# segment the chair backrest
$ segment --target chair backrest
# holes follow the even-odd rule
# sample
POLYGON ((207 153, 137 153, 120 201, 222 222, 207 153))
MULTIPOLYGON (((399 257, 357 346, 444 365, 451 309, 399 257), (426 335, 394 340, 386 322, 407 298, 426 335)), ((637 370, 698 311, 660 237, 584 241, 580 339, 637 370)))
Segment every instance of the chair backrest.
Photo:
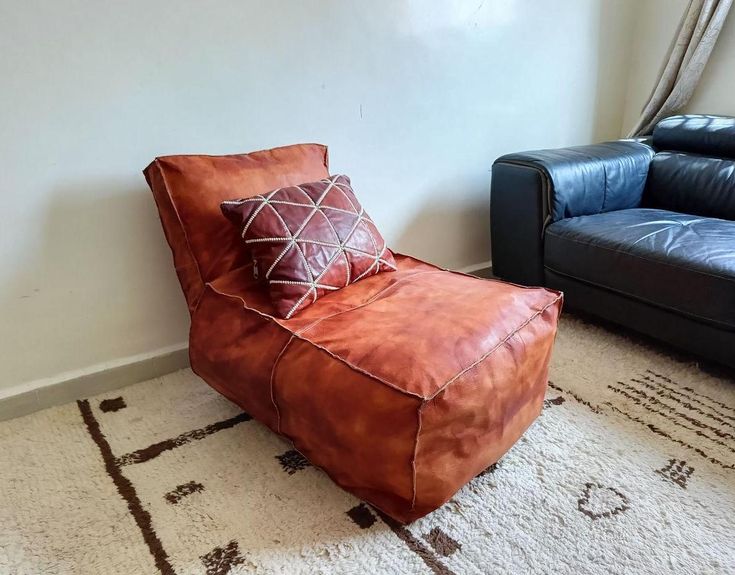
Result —
POLYGON ((329 176, 327 146, 316 144, 300 144, 246 154, 222 156, 187 155, 158 157, 143 171, 155 198, 164 230, 174 256, 174 264, 191 312, 193 312, 206 283, 215 279, 247 262, 246 253, 238 232, 221 213, 220 204, 223 200, 243 198, 265 193, 277 188, 316 181, 329 176))
POLYGON ((684 213, 731 220, 735 220, 735 118, 719 116, 699 115, 683 115, 667 118, 658 123, 654 130, 652 143, 657 152, 651 162, 644 197, 644 205, 684 213))

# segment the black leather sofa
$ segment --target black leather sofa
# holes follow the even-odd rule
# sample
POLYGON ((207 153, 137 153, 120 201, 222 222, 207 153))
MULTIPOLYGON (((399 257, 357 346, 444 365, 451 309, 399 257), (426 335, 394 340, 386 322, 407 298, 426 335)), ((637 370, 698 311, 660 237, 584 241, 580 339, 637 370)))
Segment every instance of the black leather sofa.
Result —
POLYGON ((628 327, 727 366, 735 367, 735 118, 686 114, 661 120, 648 143, 627 140, 577 147, 510 154, 497 159, 492 169, 491 230, 493 272, 497 277, 525 285, 542 285, 564 291, 566 305, 628 327))

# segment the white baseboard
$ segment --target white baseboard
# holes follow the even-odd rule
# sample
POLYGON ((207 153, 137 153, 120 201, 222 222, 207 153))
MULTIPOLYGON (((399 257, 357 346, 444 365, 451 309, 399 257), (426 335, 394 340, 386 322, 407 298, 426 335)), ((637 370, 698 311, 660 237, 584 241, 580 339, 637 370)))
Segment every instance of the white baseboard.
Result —
POLYGON ((492 263, 489 259, 488 261, 482 262, 475 264, 463 267, 456 270, 462 273, 471 274, 478 271, 488 269, 492 267, 492 263))
POLYGON ((95 365, 83 370, 67 372, 55 377, 37 380, 9 388, 0 391, 0 421, 22 416, 36 411, 123 387, 170 373, 189 366, 188 344, 179 344, 151 352, 128 357, 121 360, 95 365))

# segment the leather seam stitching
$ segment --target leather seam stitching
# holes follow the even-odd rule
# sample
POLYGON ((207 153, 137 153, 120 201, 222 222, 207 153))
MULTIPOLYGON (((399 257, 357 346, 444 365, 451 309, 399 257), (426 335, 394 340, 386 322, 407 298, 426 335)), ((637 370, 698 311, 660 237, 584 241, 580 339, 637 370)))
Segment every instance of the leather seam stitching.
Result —
POLYGON ((598 214, 599 213, 604 213, 607 201, 608 191, 608 178, 607 167, 606 162, 599 158, 595 158, 601 163, 602 167, 603 177, 603 181, 602 198, 598 214))
MULTIPOLYGON (((243 308, 258 315, 277 326, 281 330, 302 341, 309 344, 315 348, 321 350, 348 367, 403 394, 425 400, 431 400, 459 377, 483 361, 495 350, 506 342, 516 333, 525 327, 550 307, 564 297, 560 294, 551 302, 535 312, 521 324, 510 332, 490 350, 456 374, 429 396, 406 390, 352 363, 323 346, 309 339, 298 332, 294 332, 283 326, 271 316, 249 306, 243 297, 238 295, 224 293, 213 286, 212 281, 204 285, 219 295, 232 299, 237 299, 242 302, 243 308)), ((423 273, 436 273, 440 271, 447 272, 483 281, 494 281, 498 282, 501 280, 486 280, 451 270, 445 270, 440 268, 435 272, 419 272, 423 273)), ((544 288, 531 288, 527 286, 520 286, 529 289, 546 289, 544 288)), ((351 308, 343 311, 346 312, 357 308, 351 308)))
POLYGON ((425 399, 429 400, 433 399, 447 388, 451 384, 463 375, 477 366, 491 356, 494 352, 546 311, 548 309, 564 298, 559 294, 554 300, 546 305, 524 321, 524 322, 508 334, 504 339, 500 341, 488 351, 475 361, 458 372, 436 391, 430 396, 425 399))
MULTIPOLYGON (((488 278, 484 278, 474 275, 451 269, 439 267, 439 266, 425 262, 421 262, 437 269, 435 270, 445 272, 479 281, 495 283, 499 283, 505 285, 511 285, 518 288, 531 291, 535 290, 544 289, 551 292, 555 291, 550 288, 546 288, 542 286, 532 286, 515 283, 494 277, 488 278)), ((413 257, 396 251, 392 251, 393 254, 414 259, 413 257)))
POLYGON ((431 271, 418 272, 410 276, 399 279, 396 283, 390 285, 383 288, 367 301, 363 303, 347 309, 336 312, 328 316, 317 319, 313 322, 293 333, 300 335, 302 335, 323 321, 329 320, 342 314, 360 309, 375 301, 388 290, 396 286, 400 283, 420 275, 432 273, 441 273, 442 270, 433 270, 431 271))
MULTIPOLYGON (((549 186, 547 193, 548 214, 544 223, 544 228, 551 221, 560 221, 566 218, 554 219, 555 207, 553 203, 555 195, 554 183, 550 173, 545 166, 539 164, 537 160, 497 159, 494 164, 503 164, 530 169, 537 171, 546 179, 549 186)), ((641 152, 645 152, 649 168, 654 155, 650 150, 650 147, 644 144, 636 143, 635 149, 630 148, 626 150, 615 147, 616 151, 620 153, 620 157, 630 158, 637 162, 641 159, 641 152)), ((587 157, 600 161, 603 165, 605 184, 607 187, 607 173, 606 166, 608 159, 604 159, 594 156, 588 155, 587 157)), ((604 208, 607 197, 606 186, 603 190, 603 200, 602 207, 604 208)), ((606 142, 606 144, 616 144, 621 142, 606 142)), ((625 142, 626 147, 633 142, 625 142)))
MULTIPOLYGON (((196 301, 193 302, 195 310, 207 284, 201 272, 198 260, 194 256, 189 238, 185 228, 177 206, 171 194, 165 172, 161 165, 161 158, 156 157, 154 161, 158 167, 164 184, 164 189, 175 214, 186 244, 188 253, 195 266, 199 280, 200 288, 200 292, 197 296, 196 301)), ((329 165, 328 146, 320 144, 308 144, 323 147, 323 163, 328 175, 329 169, 329 165)), ((216 156, 206 156, 209 157, 218 157, 216 156)))
POLYGON ((412 490, 413 488, 412 501, 410 512, 415 510, 417 494, 417 475, 416 464, 420 435, 422 428, 422 415, 424 407, 428 404, 428 400, 424 399, 419 405, 417 409, 417 428, 411 465, 412 469, 412 490))
POLYGON ((205 284, 198 261, 194 255, 187 232, 177 206, 171 194, 165 172, 158 158, 156 158, 155 162, 159 169, 166 193, 168 197, 171 206, 176 216, 180 228, 186 244, 188 254, 193 262, 196 269, 197 274, 199 278, 200 290, 193 307, 196 308, 204 290, 205 284))
MULTIPOLYGON (((324 473, 333 482, 337 485, 341 485, 340 481, 337 478, 329 469, 316 464, 308 457, 303 452, 296 444, 293 438, 287 435, 281 433, 280 436, 290 442, 294 449, 306 459, 310 463, 312 467, 324 473)), ((369 505, 381 512, 388 515, 385 509, 371 501, 369 505)))
POLYGON ((541 176, 542 184, 542 194, 546 202, 546 210, 542 209, 542 215, 545 215, 542 225, 541 235, 542 242, 544 232, 549 223, 554 221, 554 204, 555 192, 554 183, 552 179, 545 169, 530 162, 526 163, 519 161, 500 160, 495 162, 495 164, 504 164, 536 171, 541 176))
POLYGON ((209 282, 205 285, 220 295, 232 299, 237 299, 242 302, 243 308, 258 315, 277 326, 281 330, 292 335, 293 337, 310 345, 317 349, 321 350, 348 367, 373 379, 403 394, 422 399, 426 398, 419 394, 401 388, 355 365, 321 345, 316 343, 297 333, 291 331, 277 322, 269 315, 248 306, 245 300, 240 295, 228 294, 220 291, 209 282))
POLYGON ((269 379, 270 395, 271 401, 275 409, 277 418, 277 433, 282 435, 281 428, 281 412, 275 398, 274 387, 275 373, 281 359, 294 339, 294 336, 292 335, 277 356, 271 371, 270 380, 269 379))

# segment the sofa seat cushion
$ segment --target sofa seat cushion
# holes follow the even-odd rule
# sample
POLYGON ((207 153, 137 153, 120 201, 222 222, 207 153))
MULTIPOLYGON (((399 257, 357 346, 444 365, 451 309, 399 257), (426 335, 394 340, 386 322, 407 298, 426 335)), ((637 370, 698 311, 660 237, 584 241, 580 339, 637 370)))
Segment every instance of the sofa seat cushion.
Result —
POLYGON ((705 218, 657 209, 630 209, 557 221, 548 227, 545 236, 545 267, 551 271, 632 297, 728 329, 735 329, 735 222, 711 218, 705 218))
POLYGON ((266 290, 257 285, 249 268, 237 269, 208 284, 192 320, 190 355, 194 371, 253 416, 289 439, 313 464, 325 470, 336 483, 400 521, 412 521, 446 502, 459 488, 508 450, 537 416, 543 403, 549 361, 562 300, 561 294, 542 288, 527 288, 453 273, 396 253, 397 272, 371 276, 325 296, 289 320, 278 318, 266 290))

